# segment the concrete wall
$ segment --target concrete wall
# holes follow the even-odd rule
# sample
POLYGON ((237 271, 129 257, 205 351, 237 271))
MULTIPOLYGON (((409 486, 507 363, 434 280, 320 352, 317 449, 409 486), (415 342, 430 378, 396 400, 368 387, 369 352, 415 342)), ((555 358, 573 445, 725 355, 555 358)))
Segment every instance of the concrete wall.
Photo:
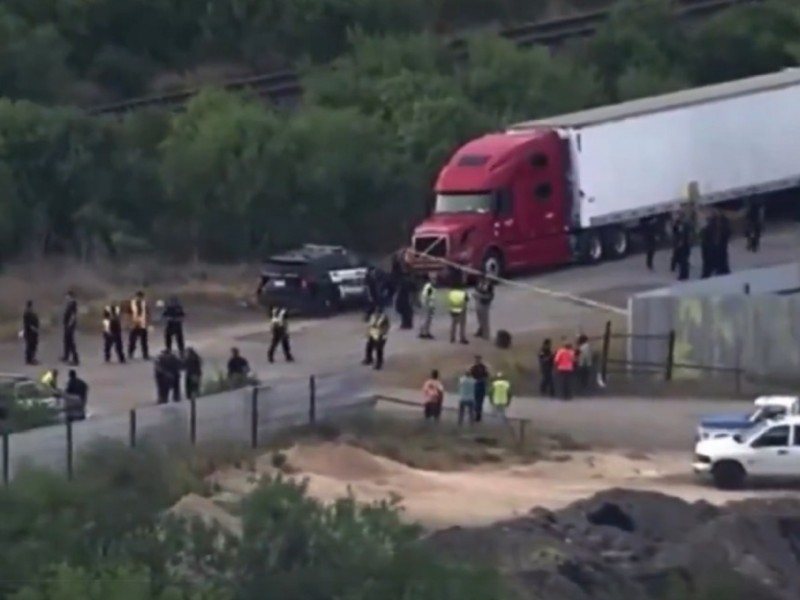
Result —
MULTIPOLYGON (((257 404, 257 428, 260 441, 279 429, 309 423, 310 390, 308 377, 275 382, 268 386, 233 391, 200 398, 196 401, 196 433, 198 443, 215 442, 250 444, 254 397, 257 404)), ((67 472, 67 425, 57 425, 9 435, 9 472, 11 479, 26 464, 67 472)), ((316 419, 330 420, 372 407, 375 401, 365 371, 348 371, 316 377, 316 419)), ((136 441, 162 444, 184 444, 190 441, 190 403, 185 401, 169 405, 141 407, 135 410, 136 441)), ((95 418, 72 424, 73 456, 77 458, 98 441, 109 439, 125 443, 130 442, 131 420, 129 413, 95 418)))
MULTIPOLYGON (((629 361, 665 362, 667 353, 667 344, 662 340, 655 340, 638 336, 664 334, 674 329, 676 337, 674 356, 675 363, 742 369, 748 377, 790 382, 800 380, 800 297, 771 295, 724 295, 704 297, 681 296, 641 297, 633 298, 630 304, 630 331, 633 335, 629 348, 629 361)), ((696 370, 676 369, 675 376, 679 378, 696 378, 709 376, 696 370)))

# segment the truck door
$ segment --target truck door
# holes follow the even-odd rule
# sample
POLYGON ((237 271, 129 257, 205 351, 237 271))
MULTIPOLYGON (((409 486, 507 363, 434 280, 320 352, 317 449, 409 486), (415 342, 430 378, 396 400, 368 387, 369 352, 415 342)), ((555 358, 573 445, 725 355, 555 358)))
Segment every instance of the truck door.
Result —
POLYGON ((505 188, 498 191, 495 198, 495 212, 491 242, 502 250, 506 263, 506 267, 513 269, 524 267, 525 251, 525 239, 518 209, 519 201, 515 197, 513 188, 505 188))

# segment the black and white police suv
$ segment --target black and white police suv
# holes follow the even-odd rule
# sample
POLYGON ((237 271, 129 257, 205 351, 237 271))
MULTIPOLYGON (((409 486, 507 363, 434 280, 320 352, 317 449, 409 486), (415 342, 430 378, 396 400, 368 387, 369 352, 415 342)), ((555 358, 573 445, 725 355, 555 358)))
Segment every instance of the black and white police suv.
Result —
POLYGON ((292 314, 317 315, 330 315, 345 309, 365 306, 367 299, 365 280, 369 265, 364 258, 340 246, 306 244, 300 248, 270 257, 264 265, 258 292, 261 303, 270 306, 282 306, 292 314))

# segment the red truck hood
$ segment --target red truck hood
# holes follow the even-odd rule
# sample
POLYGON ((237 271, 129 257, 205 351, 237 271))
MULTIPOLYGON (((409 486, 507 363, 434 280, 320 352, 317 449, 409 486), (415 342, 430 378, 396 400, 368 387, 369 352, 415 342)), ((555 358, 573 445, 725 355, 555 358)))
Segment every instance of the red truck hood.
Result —
POLYGON ((489 217, 488 213, 466 213, 453 213, 435 214, 430 216, 420 223, 414 230, 414 235, 422 235, 451 234, 484 221, 489 217))

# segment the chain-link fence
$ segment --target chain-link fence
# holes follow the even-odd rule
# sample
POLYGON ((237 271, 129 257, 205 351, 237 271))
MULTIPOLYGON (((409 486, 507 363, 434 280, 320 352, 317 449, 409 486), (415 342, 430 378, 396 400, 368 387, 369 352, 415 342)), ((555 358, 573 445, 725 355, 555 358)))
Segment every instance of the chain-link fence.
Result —
POLYGON ((256 448, 272 434, 284 428, 346 417, 373 406, 375 402, 368 378, 362 373, 352 371, 277 381, 272 384, 241 389, 170 404, 140 407, 123 414, 105 416, 2 435, 2 480, 7 484, 26 465, 59 471, 71 478, 76 457, 101 440, 113 440, 125 443, 132 447, 144 442, 166 445, 209 443, 231 443, 256 448))

